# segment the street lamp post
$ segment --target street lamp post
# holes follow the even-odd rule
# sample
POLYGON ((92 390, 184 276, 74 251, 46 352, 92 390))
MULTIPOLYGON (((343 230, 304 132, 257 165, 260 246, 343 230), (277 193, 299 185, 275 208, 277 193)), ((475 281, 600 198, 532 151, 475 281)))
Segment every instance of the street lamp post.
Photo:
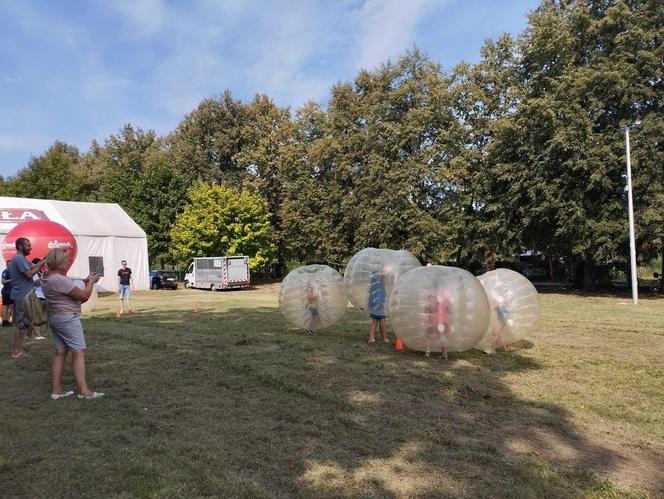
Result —
MULTIPOLYGON (((629 233, 630 255, 631 284, 632 290, 632 296, 633 304, 638 304, 638 287, 636 263, 635 233, 634 228, 633 198, 632 191, 631 161, 630 154, 630 139, 629 137, 630 127, 625 127, 626 156, 627 174, 627 183, 626 187, 628 200, 628 215, 629 233)), ((638 121, 633 126, 640 124, 638 121)))

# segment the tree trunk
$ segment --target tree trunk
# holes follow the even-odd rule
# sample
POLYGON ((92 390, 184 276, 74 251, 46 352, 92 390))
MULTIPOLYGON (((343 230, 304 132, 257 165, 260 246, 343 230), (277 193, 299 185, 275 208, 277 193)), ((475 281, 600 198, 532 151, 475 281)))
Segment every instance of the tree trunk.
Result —
POLYGON ((548 266, 549 276, 549 280, 552 281, 554 280, 554 275, 553 264, 551 255, 547 255, 548 266))
POLYGON ((487 272, 495 270, 495 260, 493 256, 492 255, 488 255, 485 260, 485 271, 487 272))
POLYGON ((659 282, 659 291, 660 293, 664 292, 664 250, 663 248, 661 254, 662 263, 662 267, 660 271, 659 282))
POLYGON ((595 283, 593 279, 594 258, 590 252, 586 252, 585 256, 584 269, 584 290, 595 290, 595 283))

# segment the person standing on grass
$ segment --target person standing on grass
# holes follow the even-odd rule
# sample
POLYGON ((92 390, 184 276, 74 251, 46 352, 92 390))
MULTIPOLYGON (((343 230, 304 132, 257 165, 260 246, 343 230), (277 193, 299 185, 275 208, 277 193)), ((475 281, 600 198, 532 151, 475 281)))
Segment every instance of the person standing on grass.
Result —
POLYGON ((14 303, 14 324, 16 328, 13 349, 11 356, 14 360, 28 356, 27 352, 23 347, 23 342, 27 332, 31 327, 31 322, 25 315, 22 306, 22 302, 26 295, 33 289, 32 278, 44 266, 41 261, 36 264, 30 264, 26 257, 30 254, 32 247, 29 239, 20 237, 15 241, 16 255, 12 258, 10 266, 12 285, 11 298, 14 303))
POLYGON ((131 306, 130 300, 131 294, 131 288, 133 285, 132 271, 127 265, 127 261, 124 260, 120 262, 122 266, 117 273, 119 280, 118 289, 120 301, 120 315, 124 314, 124 303, 126 299, 128 313, 133 315, 134 310, 131 306))
POLYGON ((1 280, 2 286, 2 327, 11 327, 11 322, 13 307, 13 302, 11 298, 12 283, 10 267, 10 263, 9 259, 6 263, 6 268, 2 272, 1 280))
POLYGON ((52 386, 51 399, 56 400, 73 395, 74 391, 65 391, 62 387, 61 382, 67 353, 72 351, 72 373, 75 381, 79 399, 96 399, 104 396, 104 393, 92 391, 87 385, 85 359, 87 349, 83 330, 80 318, 81 304, 89 299, 95 283, 99 280, 99 276, 93 273, 83 280, 85 287, 81 290, 66 274, 71 265, 65 250, 58 248, 49 251, 45 259, 48 269, 42 277, 42 287, 46 300, 50 325, 54 340, 54 354, 52 368, 52 386))

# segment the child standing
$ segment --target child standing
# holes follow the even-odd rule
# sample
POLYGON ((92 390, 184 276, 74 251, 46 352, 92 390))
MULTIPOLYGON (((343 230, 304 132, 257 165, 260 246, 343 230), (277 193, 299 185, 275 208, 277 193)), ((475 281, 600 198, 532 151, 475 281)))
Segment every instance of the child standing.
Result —
POLYGON ((430 357, 431 345, 440 339, 441 343, 441 356, 444 360, 448 358, 448 342, 447 338, 449 335, 449 306, 450 302, 449 295, 446 291, 439 291, 434 294, 429 295, 426 311, 428 319, 427 335, 428 343, 425 353, 425 357, 430 357))
POLYGON ((376 330, 379 330, 384 343, 389 343, 389 339, 387 335, 386 324, 385 303, 386 299, 385 282, 385 274, 382 264, 377 270, 372 272, 370 277, 369 296, 368 307, 371 320, 368 343, 372 344, 376 342, 375 337, 376 330))
POLYGON ((319 308, 319 296, 314 282, 310 280, 307 284, 307 311, 310 316, 310 329, 306 330, 307 334, 314 335, 316 330, 320 327, 321 320, 319 308))

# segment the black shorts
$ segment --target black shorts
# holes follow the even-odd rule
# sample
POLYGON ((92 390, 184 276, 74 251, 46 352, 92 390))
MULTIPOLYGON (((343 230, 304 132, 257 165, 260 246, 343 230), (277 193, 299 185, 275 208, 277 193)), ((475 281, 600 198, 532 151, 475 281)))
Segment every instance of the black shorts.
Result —
POLYGON ((10 295, 11 294, 7 293, 8 294, 2 293, 2 305, 4 306, 8 306, 13 304, 14 303, 12 299, 11 300, 10 295))

